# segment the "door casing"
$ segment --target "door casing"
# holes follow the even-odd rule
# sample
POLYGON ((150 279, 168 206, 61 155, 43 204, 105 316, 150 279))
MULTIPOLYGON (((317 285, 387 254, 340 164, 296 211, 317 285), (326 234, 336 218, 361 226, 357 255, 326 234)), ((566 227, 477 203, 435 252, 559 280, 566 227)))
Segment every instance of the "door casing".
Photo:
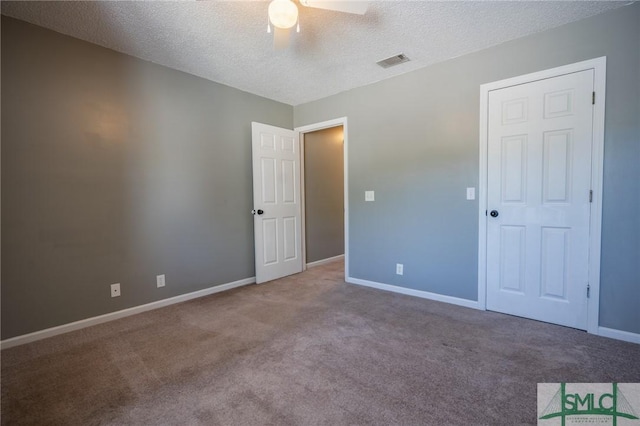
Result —
POLYGON ((600 272, 602 197, 604 135, 606 68, 606 56, 568 65, 481 85, 480 92, 479 172, 478 205, 479 234, 478 257, 478 308, 486 311, 487 267, 487 184, 489 92, 504 88, 590 69, 594 69, 594 81, 595 101, 593 108, 591 187, 593 194, 590 221, 589 254, 588 276, 590 288, 590 296, 587 303, 588 314, 587 323, 587 332, 598 335, 599 315, 600 272))
POLYGON ((303 270, 306 270, 306 224, 304 183, 304 134, 324 129, 342 126, 344 135, 343 150, 344 176, 344 246, 345 278, 349 276, 349 218, 348 211, 349 207, 348 200, 348 133, 347 116, 335 119, 295 128, 294 131, 299 132, 299 138, 301 161, 300 186, 302 206, 301 222, 302 230, 302 248, 303 270))

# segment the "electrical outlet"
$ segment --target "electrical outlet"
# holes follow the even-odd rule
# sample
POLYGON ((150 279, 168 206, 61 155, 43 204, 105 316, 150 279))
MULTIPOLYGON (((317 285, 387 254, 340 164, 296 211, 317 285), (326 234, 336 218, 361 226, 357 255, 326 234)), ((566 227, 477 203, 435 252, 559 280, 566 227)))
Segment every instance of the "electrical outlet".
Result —
POLYGON ((157 275, 157 286, 158 288, 166 286, 165 285, 165 275, 163 274, 161 275, 157 275))
POLYGON ((119 297, 121 294, 120 283, 115 283, 110 286, 111 288, 111 297, 119 297))
POLYGON ((396 274, 399 275, 403 275, 403 264, 398 264, 400 263, 396 264, 396 274))
POLYGON ((365 191, 365 201, 375 201, 375 192, 372 190, 367 190, 369 191, 365 191))

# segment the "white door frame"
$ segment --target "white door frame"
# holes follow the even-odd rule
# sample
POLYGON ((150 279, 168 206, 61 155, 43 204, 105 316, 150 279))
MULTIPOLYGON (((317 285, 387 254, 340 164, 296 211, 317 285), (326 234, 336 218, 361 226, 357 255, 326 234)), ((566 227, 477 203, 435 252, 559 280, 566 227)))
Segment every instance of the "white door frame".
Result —
POLYGON ((479 181, 479 208, 478 212, 479 224, 478 268, 478 308, 486 311, 487 231, 487 197, 488 125, 488 104, 489 92, 508 87, 586 70, 594 69, 594 80, 595 102, 593 109, 591 188, 593 192, 593 201, 591 207, 590 225, 588 278, 590 287, 590 297, 587 303, 588 316, 587 321, 587 332, 598 335, 599 320, 601 233, 603 165, 605 109, 606 56, 593 59, 486 84, 480 85, 479 181))
POLYGON ((306 224, 304 182, 304 134, 307 133, 334 127, 342 126, 344 135, 343 150, 344 176, 344 251, 345 273, 345 278, 349 276, 349 254, 348 197, 348 135, 347 116, 335 119, 295 128, 293 130, 299 133, 299 137, 301 161, 300 186, 302 214, 301 213, 302 236, 302 247, 303 271, 306 267, 306 224))

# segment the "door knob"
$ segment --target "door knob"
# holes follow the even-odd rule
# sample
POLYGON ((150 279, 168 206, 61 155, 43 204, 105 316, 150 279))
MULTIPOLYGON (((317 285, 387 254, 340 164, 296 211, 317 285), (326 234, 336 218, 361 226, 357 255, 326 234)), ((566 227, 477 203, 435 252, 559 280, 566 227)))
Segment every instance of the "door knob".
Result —
POLYGON ((493 210, 490 212, 490 216, 495 218, 499 216, 499 212, 497 210, 493 210))
POLYGON ((250 212, 254 215, 261 215, 265 212, 261 209, 254 209, 250 212))

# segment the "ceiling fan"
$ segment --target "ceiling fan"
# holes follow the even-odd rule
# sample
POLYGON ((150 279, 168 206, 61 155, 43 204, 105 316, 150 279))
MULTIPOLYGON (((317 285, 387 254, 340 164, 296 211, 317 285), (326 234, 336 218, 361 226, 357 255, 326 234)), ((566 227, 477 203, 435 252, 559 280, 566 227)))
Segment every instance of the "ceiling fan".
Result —
MULTIPOLYGON (((272 0, 269 5, 268 10, 268 24, 267 31, 271 33, 271 26, 274 26, 274 49, 279 50, 288 47, 291 29, 296 25, 298 33, 300 30, 298 12, 298 8, 293 0, 272 0)), ((327 0, 298 0, 299 4, 306 7, 328 10, 339 12, 363 15, 367 12, 368 4, 366 1, 358 0, 345 1, 327 0)))

